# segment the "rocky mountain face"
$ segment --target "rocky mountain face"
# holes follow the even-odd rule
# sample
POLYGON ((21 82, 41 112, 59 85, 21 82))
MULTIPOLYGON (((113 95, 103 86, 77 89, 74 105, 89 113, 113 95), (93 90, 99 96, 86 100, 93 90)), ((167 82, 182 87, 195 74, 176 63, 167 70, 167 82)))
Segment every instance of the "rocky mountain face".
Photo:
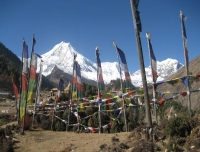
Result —
MULTIPOLYGON (((64 85, 66 86, 70 83, 72 82, 72 75, 64 72, 64 71, 60 69, 55 65, 55 66, 52 71, 51 74, 50 74, 47 76, 46 77, 49 81, 53 82, 55 87, 58 87, 59 81, 60 76, 62 76, 62 77, 64 81, 64 85)), ((81 79, 82 83, 85 83, 96 86, 97 82, 96 81, 83 78, 81 79)))

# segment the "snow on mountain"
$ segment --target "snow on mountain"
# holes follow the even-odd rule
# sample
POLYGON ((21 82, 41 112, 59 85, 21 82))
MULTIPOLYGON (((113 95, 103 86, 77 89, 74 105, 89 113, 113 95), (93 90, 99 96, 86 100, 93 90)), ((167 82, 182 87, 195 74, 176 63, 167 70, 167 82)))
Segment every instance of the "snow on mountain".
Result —
MULTIPOLYGON (((179 63, 177 60, 168 58, 167 59, 161 62, 157 61, 157 74, 158 76, 157 81, 161 81, 165 79, 171 75, 175 73, 183 67, 183 64, 179 63)), ((142 82, 141 73, 139 69, 138 71, 134 72, 131 76, 131 78, 133 85, 138 86, 142 86, 142 82)), ((147 83, 152 83, 151 67, 150 66, 147 68, 145 68, 146 76, 147 83)))
MULTIPOLYGON (((54 46, 53 49, 46 53, 42 55, 43 65, 43 75, 46 76, 50 74, 56 64, 57 66, 57 67, 65 72, 65 73, 72 74, 73 69, 72 64, 73 66, 73 60, 74 54, 77 54, 77 58, 76 59, 80 65, 81 67, 81 73, 82 77, 84 77, 88 79, 95 80, 96 82, 97 72, 96 74, 97 69, 97 65, 85 57, 80 54, 74 49, 70 43, 61 42, 61 43, 54 46)), ((108 62, 104 62, 103 64, 102 62, 103 75, 107 75, 106 76, 104 79, 105 83, 109 83, 110 81, 111 80, 116 79, 120 77, 117 67, 118 66, 117 62, 112 63, 108 62)), ((39 66, 40 60, 38 60, 38 66, 37 68, 39 72, 39 66)))
MULTIPOLYGON (((97 67, 96 63, 94 63, 85 57, 83 56, 74 49, 70 43, 61 42, 53 47, 53 49, 46 53, 42 55, 43 65, 43 73, 41 73, 45 76, 49 75, 53 69, 56 64, 59 69, 60 69, 64 71, 65 73, 72 74, 73 66, 72 68, 73 63, 74 53, 78 54, 76 59, 80 65, 81 67, 81 73, 82 77, 96 81, 97 73, 96 74, 97 67)), ((158 76, 158 81, 161 80, 165 79, 165 78, 179 70, 183 65, 176 60, 174 59, 167 59, 161 62, 157 62, 157 67, 159 78, 158 76)), ((104 82, 107 84, 112 80, 114 80, 118 78, 120 78, 118 67, 118 63, 116 62, 110 63, 112 62, 103 62, 101 63, 102 67, 102 70, 104 82)), ((142 82, 140 70, 137 71, 131 75, 131 79, 133 83, 133 85, 137 86, 141 86, 142 82)), ((151 73, 150 67, 146 68, 145 67, 147 82, 152 82, 151 73)), ((39 65, 40 61, 38 58, 38 63, 37 72, 39 72, 39 65)), ((122 75, 123 73, 123 67, 122 69, 122 75)), ((121 76, 124 78, 124 75, 121 76)))

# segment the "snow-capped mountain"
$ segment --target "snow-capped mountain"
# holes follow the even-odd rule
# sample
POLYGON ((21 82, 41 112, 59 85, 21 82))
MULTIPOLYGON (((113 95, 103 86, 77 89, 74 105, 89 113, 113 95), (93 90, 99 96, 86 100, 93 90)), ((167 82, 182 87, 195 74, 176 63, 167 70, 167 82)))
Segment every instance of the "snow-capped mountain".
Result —
MULTIPOLYGON (((167 59, 161 62, 157 61, 157 74, 158 76, 157 81, 161 81, 165 79, 171 75, 175 73, 183 67, 183 64, 179 63, 177 60, 168 58, 167 59)), ((138 71, 134 72, 131 76, 133 85, 138 86, 142 86, 142 84, 141 73, 139 69, 138 71)), ((145 68, 146 74, 147 83, 151 83, 152 81, 151 67, 150 66, 147 68, 145 68)))
MULTIPOLYGON (((59 69, 60 69, 64 71, 65 73, 72 74, 72 69, 74 54, 78 54, 76 59, 80 65, 81 67, 81 73, 82 77, 96 81, 96 75, 97 65, 85 57, 83 56, 74 49, 70 43, 61 42, 61 43, 54 46, 53 49, 46 53, 42 55, 43 65, 43 75, 46 76, 50 74, 56 64, 59 69)), ((161 62, 157 62, 158 76, 159 76, 158 80, 162 80, 179 70, 183 65, 176 60, 174 59, 167 59, 161 62)), ((116 62, 110 63, 112 62, 102 62, 101 65, 102 66, 104 82, 107 84, 112 80, 114 80, 118 78, 120 78, 118 67, 118 63, 116 62)), ((131 75, 131 79, 133 83, 133 85, 137 86, 141 86, 142 85, 142 81, 141 77, 140 70, 137 71, 131 75)), ((151 72, 150 67, 149 67, 145 69, 146 71, 146 75, 148 83, 151 82, 151 72)), ((39 73, 39 63, 37 67, 39 73)), ((38 64, 40 61, 38 58, 38 64)), ((123 70, 122 73, 123 75, 123 70)))

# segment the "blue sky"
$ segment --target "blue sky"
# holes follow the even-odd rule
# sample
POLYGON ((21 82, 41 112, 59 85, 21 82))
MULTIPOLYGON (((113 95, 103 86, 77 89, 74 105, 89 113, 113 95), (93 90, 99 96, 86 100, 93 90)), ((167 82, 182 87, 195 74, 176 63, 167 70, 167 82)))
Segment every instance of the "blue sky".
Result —
MULTIPOLYGON (((71 43, 76 50, 78 52, 94 62, 96 62, 95 51, 95 47, 98 46, 100 51, 100 58, 102 62, 117 62, 117 58, 116 51, 113 45, 113 41, 115 41, 120 49, 124 51, 128 65, 129 71, 132 73, 140 69, 138 54, 134 30, 131 8, 129 0, 33 0, 5 0, 1 2, 0 9, 0 41, 8 48, 18 56, 21 56, 22 48, 22 39, 25 38, 30 50, 32 43, 32 34, 35 33, 36 43, 35 48, 35 52, 41 55, 51 50, 54 46, 62 41, 71 43)), ((140 0, 139 6, 140 16, 142 24, 141 40, 142 44, 145 67, 149 66, 149 55, 147 41, 145 34, 147 30, 151 35, 151 40, 153 48, 157 61, 161 61, 170 58, 176 59, 185 65, 184 60, 182 36, 179 13, 180 15, 180 8, 187 17, 185 24, 188 41, 189 60, 190 61, 199 55, 200 49, 200 0, 140 0)))

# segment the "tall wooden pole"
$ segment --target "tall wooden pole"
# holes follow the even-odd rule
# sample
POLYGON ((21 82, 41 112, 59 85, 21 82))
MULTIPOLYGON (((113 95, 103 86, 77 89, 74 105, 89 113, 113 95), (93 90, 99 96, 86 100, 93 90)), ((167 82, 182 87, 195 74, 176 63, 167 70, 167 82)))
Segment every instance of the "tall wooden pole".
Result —
MULTIPOLYGON (((76 96, 77 108, 76 106, 77 113, 77 117, 78 129, 78 133, 79 131, 79 120, 78 107, 78 95, 77 82, 77 74, 76 76, 76 96)), ((77 70, 77 65, 78 67, 77 63, 78 65, 77 61, 75 61, 76 63, 76 72, 77 70)))
POLYGON ((116 48, 116 50, 118 61, 120 74, 120 78, 121 88, 122 98, 123 104, 124 118, 126 129, 126 133, 128 131, 127 126, 126 113, 125 100, 123 94, 124 93, 123 88, 122 77, 121 73, 121 69, 119 55, 117 48, 117 46, 115 42, 113 42, 113 44, 116 48))
MULTIPOLYGON (((99 122, 99 134, 101 134, 101 109, 100 102, 101 98, 100 100, 100 94, 99 81, 99 73, 98 60, 97 56, 96 56, 97 70, 97 82, 98 96, 97 98, 98 102, 99 112, 98 110, 99 122)), ((96 54, 99 52, 98 47, 96 47, 96 54)))
POLYGON ((152 101, 153 101, 154 110, 155 114, 156 122, 158 125, 157 113, 156 102, 155 104, 156 100, 156 90, 155 86, 156 82, 156 79, 154 79, 153 70, 153 69, 154 68, 156 68, 156 69, 155 69, 154 70, 156 70, 156 73, 157 73, 157 68, 157 67, 155 67, 153 67, 152 58, 151 55, 151 50, 153 54, 153 52, 152 47, 150 42, 151 38, 150 34, 147 32, 146 31, 146 36, 148 44, 149 54, 151 68, 152 80, 153 84, 152 82, 153 93, 153 97, 152 101))
POLYGON ((71 105, 72 103, 73 89, 73 83, 74 69, 74 63, 76 59, 77 55, 78 54, 74 54, 73 65, 72 78, 71 92, 70 95, 70 103, 69 110, 68 121, 67 130, 68 132, 70 121, 70 117, 72 109, 71 105))
POLYGON ((43 60, 41 58, 40 63, 40 71, 38 75, 38 79, 37 82, 38 80, 37 87, 36 94, 34 108, 33 112, 32 127, 33 129, 34 124, 35 114, 36 108, 37 102, 38 104, 40 94, 40 90, 42 78, 42 73, 43 67, 42 69, 43 65, 42 64, 43 60))
MULTIPOLYGON (((18 120, 18 126, 19 124, 21 128, 20 120, 21 122, 20 117, 20 107, 21 99, 22 85, 22 77, 23 65, 24 59, 23 54, 24 56, 23 51, 24 53, 23 48, 23 44, 22 46, 22 55, 21 62, 21 66, 20 73, 21 71, 20 76, 20 82, 19 93, 20 97, 19 95, 18 109, 17 113, 18 112, 17 114, 18 120)), ((23 37, 23 43, 24 45, 24 41, 25 41, 23 37)))
POLYGON ((135 29, 135 33, 137 45, 139 59, 140 61, 140 67, 143 84, 144 98, 145 101, 146 115, 148 126, 148 127, 152 128, 152 122, 150 110, 150 105, 148 91, 147 82, 146 80, 145 69, 143 57, 142 47, 141 45, 140 34, 136 24, 137 23, 136 20, 136 13, 135 15, 136 10, 134 2, 134 0, 130 0, 132 12, 133 21, 135 29))
POLYGON ((187 40, 186 32, 185 28, 184 21, 186 18, 180 9, 181 24, 182 29, 182 33, 183 45, 184 50, 185 64, 186 76, 188 76, 188 84, 187 88, 188 102, 188 108, 190 116, 191 116, 191 107, 190 94, 190 90, 189 75, 190 75, 189 72, 189 59, 188 55, 187 40))

